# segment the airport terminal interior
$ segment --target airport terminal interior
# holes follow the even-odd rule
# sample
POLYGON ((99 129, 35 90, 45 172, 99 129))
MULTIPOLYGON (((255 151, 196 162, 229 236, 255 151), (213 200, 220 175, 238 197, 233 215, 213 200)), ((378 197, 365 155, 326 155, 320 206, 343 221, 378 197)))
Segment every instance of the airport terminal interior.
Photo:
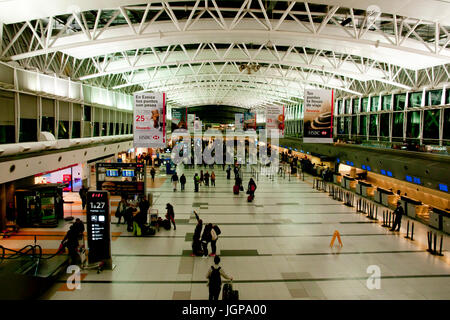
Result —
POLYGON ((450 300, 450 3, 436 0, 356 1, 346 0, 277 1, 267 0, 178 0, 0 1, 0 299, 75 300, 285 300, 450 300))

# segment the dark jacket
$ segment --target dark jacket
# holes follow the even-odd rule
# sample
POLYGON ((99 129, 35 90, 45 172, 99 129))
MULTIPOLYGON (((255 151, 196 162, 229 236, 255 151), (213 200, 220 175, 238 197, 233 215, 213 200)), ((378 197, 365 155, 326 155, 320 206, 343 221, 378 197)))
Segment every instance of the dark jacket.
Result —
POLYGON ((212 226, 210 225, 206 225, 204 229, 203 233, 201 237, 201 240, 204 242, 211 242, 212 238, 211 236, 211 232, 212 226))
POLYGON ((180 178, 180 182, 181 184, 185 184, 186 182, 186 178, 183 174, 180 178))
POLYGON ((174 210, 172 205, 169 205, 167 208, 167 216, 169 217, 173 217, 173 219, 175 215, 174 210))
POLYGON ((171 180, 174 182, 179 180, 178 176, 175 172, 175 174, 173 174, 171 180))

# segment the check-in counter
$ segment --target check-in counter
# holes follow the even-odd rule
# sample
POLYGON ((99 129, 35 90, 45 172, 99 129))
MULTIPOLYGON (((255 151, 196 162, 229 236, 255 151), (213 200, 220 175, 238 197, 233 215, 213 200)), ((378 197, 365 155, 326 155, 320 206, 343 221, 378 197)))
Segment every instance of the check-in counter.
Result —
POLYGON ((349 176, 343 176, 343 178, 341 184, 345 189, 352 189, 352 185, 356 185, 356 179, 349 176))
POLYGON ((401 195, 401 200, 400 200, 405 211, 405 214, 410 217, 413 218, 417 217, 416 216, 417 207, 420 206, 422 206, 422 202, 408 197, 402 196, 401 195))
POLYGON ((361 189, 361 193, 360 194, 365 197, 373 197, 374 195, 375 188, 372 185, 372 184, 362 181, 359 181, 358 184, 359 185, 361 189))
POLYGON ((362 195, 362 181, 358 181, 357 183, 355 192, 360 195, 362 195))
POLYGON ((450 233, 450 211, 445 210, 437 208, 433 208, 430 212, 429 225, 439 230, 441 230, 447 233, 450 233))
POLYGON ((385 189, 380 187, 377 187, 374 197, 375 202, 382 204, 385 206, 389 207, 389 201, 391 201, 393 197, 394 198, 395 198, 395 194, 390 190, 385 189))
POLYGON ((341 184, 342 179, 342 175, 339 173, 333 173, 333 182, 336 184, 341 184))

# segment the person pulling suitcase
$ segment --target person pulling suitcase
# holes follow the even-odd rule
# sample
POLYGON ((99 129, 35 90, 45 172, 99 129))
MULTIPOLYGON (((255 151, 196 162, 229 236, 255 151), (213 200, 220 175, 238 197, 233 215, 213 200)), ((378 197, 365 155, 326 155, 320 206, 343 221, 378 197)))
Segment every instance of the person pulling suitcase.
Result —
POLYGON ((222 285, 222 277, 231 281, 234 279, 226 274, 221 266, 219 266, 221 260, 219 256, 214 256, 214 264, 208 271, 206 278, 208 279, 209 295, 209 301, 217 301, 219 297, 222 285))

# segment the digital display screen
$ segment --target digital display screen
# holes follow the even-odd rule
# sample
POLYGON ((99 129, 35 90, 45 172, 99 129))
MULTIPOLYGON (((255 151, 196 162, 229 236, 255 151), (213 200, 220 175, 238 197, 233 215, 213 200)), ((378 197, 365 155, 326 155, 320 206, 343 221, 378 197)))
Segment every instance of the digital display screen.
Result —
POLYGON ((370 171, 371 171, 371 167, 369 166, 367 166, 367 170, 370 171))
POLYGON ((366 166, 364 165, 362 165, 362 169, 365 170, 366 170, 366 166))
POLYGON ((413 181, 415 182, 413 183, 420 184, 421 184, 421 179, 416 177, 414 177, 413 181))
POLYGON ((439 190, 441 191, 448 192, 448 185, 443 184, 439 184, 439 190))
POLYGON ((391 171, 387 171, 387 176, 392 177, 393 177, 393 175, 391 171))
POLYGON ((381 173, 382 175, 386 175, 386 171, 383 169, 382 168, 381 173))
MULTIPOLYGON (((337 158, 337 163, 340 163, 340 160, 341 159, 337 158)), ((303 152, 302 150, 301 152, 303 152)))
POLYGON ((122 170, 122 176, 125 177, 134 177, 134 172, 135 174, 134 170, 133 170, 126 169, 122 170))
POLYGON ((350 162, 348 161, 345 162, 347 163, 345 164, 350 165, 350 162))
POLYGON ((349 165, 354 166, 354 163, 352 162, 349 163, 351 164, 349 165))
POLYGON ((107 169, 106 172, 106 176, 111 177, 118 177, 119 175, 118 169, 107 169))
POLYGON ((406 181, 411 182, 413 182, 412 177, 407 175, 406 177, 406 181))

